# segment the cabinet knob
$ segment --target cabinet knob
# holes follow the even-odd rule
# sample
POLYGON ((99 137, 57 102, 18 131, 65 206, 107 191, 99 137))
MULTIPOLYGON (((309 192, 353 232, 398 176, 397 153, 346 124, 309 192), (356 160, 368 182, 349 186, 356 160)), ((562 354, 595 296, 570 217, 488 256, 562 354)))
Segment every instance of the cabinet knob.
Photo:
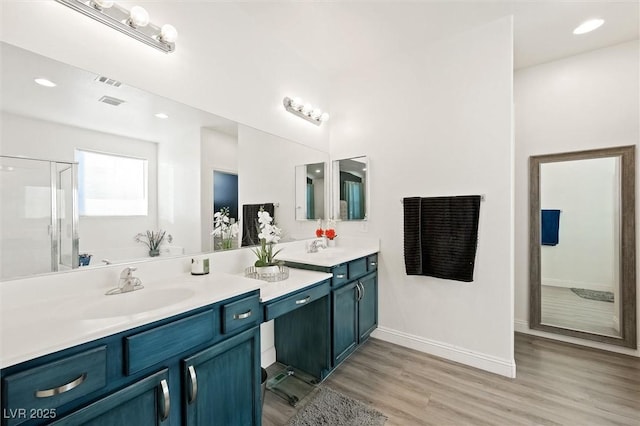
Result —
POLYGON ((336 278, 340 279, 345 278, 345 274, 338 274, 337 273, 336 278))

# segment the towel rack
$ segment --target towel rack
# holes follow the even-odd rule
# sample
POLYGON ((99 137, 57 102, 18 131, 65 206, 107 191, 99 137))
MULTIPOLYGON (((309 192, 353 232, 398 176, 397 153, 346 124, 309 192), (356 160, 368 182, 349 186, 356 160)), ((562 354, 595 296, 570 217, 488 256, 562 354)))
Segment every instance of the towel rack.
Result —
MULTIPOLYGON (((481 197, 481 201, 485 201, 486 199, 486 198, 485 194, 481 194, 480 197, 481 197)), ((400 203, 403 204, 403 199, 400 199, 400 203)))

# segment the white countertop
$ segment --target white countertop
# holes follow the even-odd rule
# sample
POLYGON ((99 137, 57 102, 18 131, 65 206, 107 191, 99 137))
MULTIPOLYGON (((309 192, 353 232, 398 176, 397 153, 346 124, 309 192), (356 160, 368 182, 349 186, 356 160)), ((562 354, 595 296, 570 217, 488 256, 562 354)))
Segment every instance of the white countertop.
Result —
POLYGON ((193 276, 188 274, 165 281, 143 282, 144 289, 128 293, 108 296, 104 295, 104 289, 92 289, 81 294, 65 295, 49 300, 39 300, 26 304, 13 304, 10 295, 2 298, 0 361, 0 369, 25 361, 121 332, 224 300, 260 288, 261 301, 266 302, 307 287, 329 278, 332 274, 291 268, 288 279, 280 282, 267 282, 247 278, 241 275, 214 272, 203 276, 193 276))
POLYGON ((332 267, 353 260, 379 252, 379 245, 375 244, 365 244, 361 246, 333 247, 321 249, 316 253, 307 253, 304 246, 298 246, 286 247, 278 255, 278 259, 283 261, 307 264, 323 267, 332 267))
POLYGON ((266 302, 278 298, 305 288, 320 282, 326 279, 332 278, 333 274, 300 269, 289 268, 289 278, 283 281, 263 283, 260 288, 261 296, 261 302, 266 302))

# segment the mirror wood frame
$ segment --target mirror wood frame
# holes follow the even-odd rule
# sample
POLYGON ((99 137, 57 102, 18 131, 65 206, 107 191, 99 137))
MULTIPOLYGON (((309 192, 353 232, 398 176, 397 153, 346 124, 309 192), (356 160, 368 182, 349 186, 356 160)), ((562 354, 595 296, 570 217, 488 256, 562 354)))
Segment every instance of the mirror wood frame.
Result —
POLYGON ((615 345, 637 349, 636 308, 636 250, 635 227, 635 145, 609 148, 535 156, 529 158, 529 223, 530 227, 529 254, 529 270, 530 274, 529 287, 529 328, 542 331, 570 336, 615 345), (621 310, 620 337, 603 335, 545 324, 541 320, 541 270, 540 191, 540 164, 602 158, 620 157, 621 170, 620 191, 621 196, 620 261, 620 280, 621 310))

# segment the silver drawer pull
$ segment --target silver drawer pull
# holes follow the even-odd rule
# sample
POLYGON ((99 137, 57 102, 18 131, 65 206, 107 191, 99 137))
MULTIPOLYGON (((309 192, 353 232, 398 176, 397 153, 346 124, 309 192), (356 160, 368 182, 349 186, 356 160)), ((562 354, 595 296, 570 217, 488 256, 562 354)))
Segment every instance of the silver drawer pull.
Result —
POLYGON ((168 385, 166 379, 162 379, 160 383, 161 390, 162 394, 162 404, 160 416, 160 421, 165 421, 169 417, 170 411, 170 397, 168 385))
POLYGON ((375 266, 378 264, 375 262, 370 262, 370 266, 375 266))
POLYGON ((53 396, 67 392, 79 386, 85 381, 87 377, 87 373, 82 373, 79 377, 72 381, 66 384, 54 388, 43 390, 39 390, 34 393, 37 398, 44 398, 53 396))
POLYGON ((191 386, 189 398, 189 404, 193 403, 196 400, 197 396, 198 388, 196 372, 194 366, 189 366, 188 371, 191 384, 191 386))
POLYGON ((345 278, 345 274, 339 274, 335 276, 337 277, 335 278, 343 279, 341 278, 345 278))
POLYGON ((233 318, 237 320, 240 319, 245 319, 251 316, 252 314, 252 310, 250 310, 246 312, 241 314, 234 314, 233 318))
POLYGON ((311 298, 311 296, 308 296, 303 299, 296 300, 295 303, 296 304, 298 305, 307 303, 311 298))

